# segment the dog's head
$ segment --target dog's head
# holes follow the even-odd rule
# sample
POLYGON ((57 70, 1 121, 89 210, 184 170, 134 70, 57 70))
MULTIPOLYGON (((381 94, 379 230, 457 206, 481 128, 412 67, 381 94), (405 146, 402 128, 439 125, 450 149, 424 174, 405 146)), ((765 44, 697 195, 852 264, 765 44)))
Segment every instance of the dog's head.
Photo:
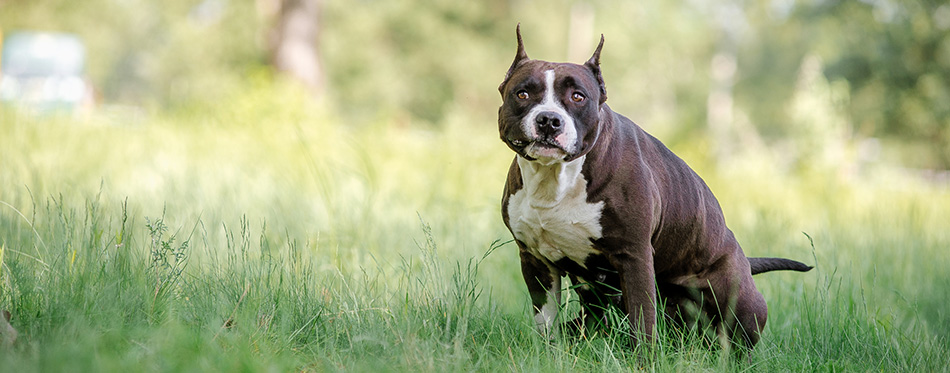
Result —
POLYGON ((601 109, 606 99, 606 91, 599 64, 600 55, 604 40, 603 35, 598 46, 589 60, 582 65, 570 63, 556 63, 529 59, 524 48, 519 26, 516 30, 518 44, 516 56, 499 88, 503 101, 499 109, 498 121, 501 139, 516 153, 528 160, 549 164, 574 160, 589 152, 600 133, 600 121, 601 109))

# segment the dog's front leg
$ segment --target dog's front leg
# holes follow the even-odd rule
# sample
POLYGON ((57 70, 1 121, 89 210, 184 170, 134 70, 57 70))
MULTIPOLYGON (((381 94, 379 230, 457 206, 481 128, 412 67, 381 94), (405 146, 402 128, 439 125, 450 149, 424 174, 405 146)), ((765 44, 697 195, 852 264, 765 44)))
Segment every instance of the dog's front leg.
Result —
POLYGON ((633 331, 634 340, 650 343, 654 340, 654 329, 656 322, 656 286, 655 273, 653 265, 653 250, 651 245, 647 244, 642 248, 633 248, 622 250, 618 253, 609 257, 612 264, 618 271, 620 276, 622 304, 623 309, 627 314, 633 331))
POLYGON ((523 248, 521 254, 522 271, 532 302, 536 326, 540 333, 549 338, 553 336, 554 327, 560 303, 561 274, 523 248))

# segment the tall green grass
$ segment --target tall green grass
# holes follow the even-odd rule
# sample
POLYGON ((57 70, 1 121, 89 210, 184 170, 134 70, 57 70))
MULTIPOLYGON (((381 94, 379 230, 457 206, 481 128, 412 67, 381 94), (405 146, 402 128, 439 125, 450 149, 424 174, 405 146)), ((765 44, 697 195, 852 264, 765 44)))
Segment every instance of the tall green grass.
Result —
MULTIPOLYGON (((430 371, 778 370, 945 371, 948 348, 950 281, 946 248, 950 242, 950 195, 945 186, 928 184, 890 171, 869 171, 857 177, 825 172, 790 172, 754 162, 711 165, 695 143, 673 148, 702 174, 722 202, 729 224, 749 255, 787 256, 817 265, 810 273, 769 273, 755 278, 771 309, 764 337, 748 361, 735 359, 691 332, 660 326, 660 342, 652 346, 631 346, 623 328, 545 340, 534 331, 516 252, 498 214, 501 187, 512 155, 498 141, 492 121, 452 114, 442 130, 418 130, 397 119, 382 118, 374 124, 348 125, 280 89, 264 86, 238 95, 221 108, 200 112, 156 115, 131 124, 115 118, 34 118, 5 112, 0 119, 0 308, 10 310, 20 337, 11 349, 0 350, 0 371, 333 371, 337 370, 430 371)), ((566 296, 563 318, 577 308, 574 297, 566 296)), ((622 315, 612 313, 613 323, 622 325, 622 315)))

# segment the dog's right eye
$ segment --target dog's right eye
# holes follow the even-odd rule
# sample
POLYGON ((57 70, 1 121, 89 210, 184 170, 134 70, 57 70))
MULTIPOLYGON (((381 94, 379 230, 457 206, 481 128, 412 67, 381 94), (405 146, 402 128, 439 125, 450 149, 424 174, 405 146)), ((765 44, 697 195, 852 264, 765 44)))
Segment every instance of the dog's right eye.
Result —
POLYGON ((526 91, 522 90, 516 93, 517 98, 522 99, 520 100, 525 100, 529 98, 529 95, 526 91))

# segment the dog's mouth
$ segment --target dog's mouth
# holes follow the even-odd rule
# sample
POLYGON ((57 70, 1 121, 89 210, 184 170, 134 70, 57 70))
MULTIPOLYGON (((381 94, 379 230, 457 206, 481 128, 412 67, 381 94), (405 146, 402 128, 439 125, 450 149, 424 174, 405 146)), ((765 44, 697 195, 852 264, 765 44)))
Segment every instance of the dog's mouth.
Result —
POLYGON ((543 138, 539 138, 533 142, 533 146, 534 145, 538 147, 549 148, 555 148, 563 150, 562 146, 552 139, 543 138))
POLYGON ((519 150, 523 150, 529 143, 529 141, 518 139, 511 139, 510 141, 509 139, 509 144, 513 147, 519 150))
POLYGON ((540 160, 546 162, 551 162, 561 160, 567 157, 569 153, 562 145, 558 144, 555 140, 546 138, 538 138, 533 140, 517 139, 510 139, 508 142, 514 150, 522 156, 530 161, 540 160))

